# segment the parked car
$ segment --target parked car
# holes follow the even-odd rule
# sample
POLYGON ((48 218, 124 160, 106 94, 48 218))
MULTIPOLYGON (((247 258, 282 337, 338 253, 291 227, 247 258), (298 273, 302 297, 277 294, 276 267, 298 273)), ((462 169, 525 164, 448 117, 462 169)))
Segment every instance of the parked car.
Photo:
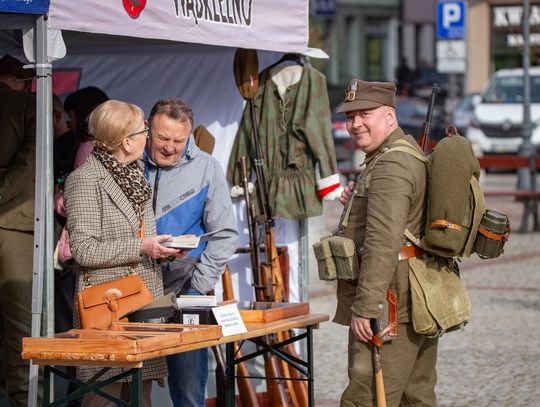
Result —
MULTIPOLYGON (((474 117, 467 130, 466 137, 483 153, 517 153, 523 138, 523 97, 524 93, 523 84, 523 68, 506 69, 495 72, 492 76, 484 92, 475 100, 474 117)), ((531 121, 533 125, 531 140, 534 145, 540 145, 540 128, 534 124, 540 121, 540 67, 533 67, 529 69, 530 78, 531 102, 530 107, 531 121)))
MULTIPOLYGON (((406 134, 411 134, 418 142, 421 136, 422 126, 426 118, 426 114, 428 109, 428 104, 426 100, 418 97, 396 96, 396 114, 399 125, 406 134)), ((333 119, 332 123, 334 144, 338 163, 344 161, 351 161, 354 153, 354 145, 346 129, 346 119, 345 114, 336 114, 333 119)), ((440 110, 437 107, 433 112, 429 148, 431 149, 444 135, 445 120, 440 110)))
POLYGON ((410 85, 410 95, 420 97, 425 99, 429 99, 434 84, 438 84, 439 90, 435 103, 439 105, 443 106, 448 93, 448 85, 449 87, 448 75, 438 72, 435 67, 425 66, 420 66, 413 72, 413 78, 410 85))
POLYGON ((344 113, 336 113, 332 121, 332 132, 334 143, 335 148, 336 156, 338 163, 343 162, 352 162, 354 151, 354 146, 346 127, 346 117, 344 113))
POLYGON ((461 135, 465 135, 470 124, 474 117, 474 101, 481 93, 473 93, 465 93, 456 106, 452 114, 451 123, 456 126, 461 135))

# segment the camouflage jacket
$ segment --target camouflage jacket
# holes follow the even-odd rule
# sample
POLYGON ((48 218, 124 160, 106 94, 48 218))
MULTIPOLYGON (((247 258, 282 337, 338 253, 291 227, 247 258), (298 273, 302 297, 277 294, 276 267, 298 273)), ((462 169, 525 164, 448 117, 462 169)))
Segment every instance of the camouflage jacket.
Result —
MULTIPOLYGON (((260 86, 254 101, 256 119, 266 178, 269 188, 269 203, 273 216, 290 219, 301 219, 322 214, 322 202, 317 192, 316 177, 316 165, 318 164, 321 179, 337 173, 337 167, 331 130, 331 118, 325 78, 322 74, 307 64, 302 69, 300 81, 288 87, 284 96, 280 96, 277 86, 271 78, 271 70, 267 69, 259 75, 260 86)), ((252 136, 250 105, 247 103, 230 157, 227 174, 232 185, 241 185, 242 177, 238 164, 240 156, 248 156, 249 174, 253 168, 255 152, 252 136)))

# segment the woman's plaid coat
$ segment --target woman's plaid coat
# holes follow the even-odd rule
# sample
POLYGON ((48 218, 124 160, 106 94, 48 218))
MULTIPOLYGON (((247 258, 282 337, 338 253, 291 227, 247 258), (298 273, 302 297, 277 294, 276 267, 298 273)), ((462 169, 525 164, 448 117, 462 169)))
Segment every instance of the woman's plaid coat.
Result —
MULTIPOLYGON (((83 271, 88 272, 90 284, 98 284, 125 277, 130 267, 142 278, 154 297, 163 296, 163 290, 161 269, 150 258, 140 255, 142 239, 138 237, 140 222, 129 200, 110 174, 94 155, 90 155, 86 163, 77 169, 67 178, 64 194, 70 245, 73 256, 82 269, 78 276, 76 294, 83 288, 83 271)), ((163 378, 168 374, 164 357, 143 363, 143 380, 163 378)), ((155 221, 149 198, 144 215, 144 235, 149 236, 156 234, 155 221)), ((77 367, 77 377, 86 381, 102 368, 96 367, 77 367)), ((75 305, 74 318, 74 326, 79 327, 78 309, 75 305)), ((107 378, 119 373, 121 369, 112 369, 102 378, 107 378)))

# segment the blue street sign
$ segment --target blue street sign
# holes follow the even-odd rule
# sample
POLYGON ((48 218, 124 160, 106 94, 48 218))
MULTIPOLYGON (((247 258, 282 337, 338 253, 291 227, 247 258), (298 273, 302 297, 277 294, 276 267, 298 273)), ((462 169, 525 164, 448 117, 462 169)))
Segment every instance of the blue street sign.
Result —
POLYGON ((336 13, 336 0, 314 0, 312 4, 312 12, 314 16, 323 17, 334 17, 336 13))
POLYGON ((25 1, 17 0, 0 0, 0 12, 22 13, 35 14, 45 14, 48 12, 50 0, 23 0, 25 1))
POLYGON ((439 0, 437 7, 437 37, 440 39, 465 39, 465 18, 466 16, 465 1, 449 1, 439 0))

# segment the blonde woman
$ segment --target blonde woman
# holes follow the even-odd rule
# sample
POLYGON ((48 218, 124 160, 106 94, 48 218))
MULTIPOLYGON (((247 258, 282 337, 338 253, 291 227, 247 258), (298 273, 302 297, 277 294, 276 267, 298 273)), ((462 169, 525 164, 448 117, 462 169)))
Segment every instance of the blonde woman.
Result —
MULTIPOLYGON (((186 253, 164 247, 160 243, 170 238, 169 235, 156 236, 155 221, 151 205, 151 190, 137 161, 142 156, 149 130, 145 126, 143 111, 135 105, 111 99, 98 106, 90 115, 88 121, 90 134, 94 137, 94 150, 86 162, 68 177, 65 186, 65 204, 67 215, 67 225, 73 257, 81 267, 76 289, 77 294, 84 286, 82 274, 87 273, 91 284, 98 284, 125 277, 129 269, 135 271, 143 280, 155 297, 163 295, 162 277, 161 270, 153 260, 170 256, 182 257, 186 253)), ((167 374, 165 359, 160 358, 145 363, 143 369, 143 382, 141 406, 151 406, 151 380, 162 380, 167 374)), ((109 385, 103 388, 107 392, 128 400, 131 383, 123 382, 109 385)), ((116 406, 113 402, 91 393, 83 398, 82 406, 116 406)), ((86 382, 101 369, 96 367, 77 367, 77 377, 86 382)), ((101 380, 120 373, 120 369, 111 369, 101 380)), ((79 327, 78 309, 74 309, 74 326, 79 327)))

